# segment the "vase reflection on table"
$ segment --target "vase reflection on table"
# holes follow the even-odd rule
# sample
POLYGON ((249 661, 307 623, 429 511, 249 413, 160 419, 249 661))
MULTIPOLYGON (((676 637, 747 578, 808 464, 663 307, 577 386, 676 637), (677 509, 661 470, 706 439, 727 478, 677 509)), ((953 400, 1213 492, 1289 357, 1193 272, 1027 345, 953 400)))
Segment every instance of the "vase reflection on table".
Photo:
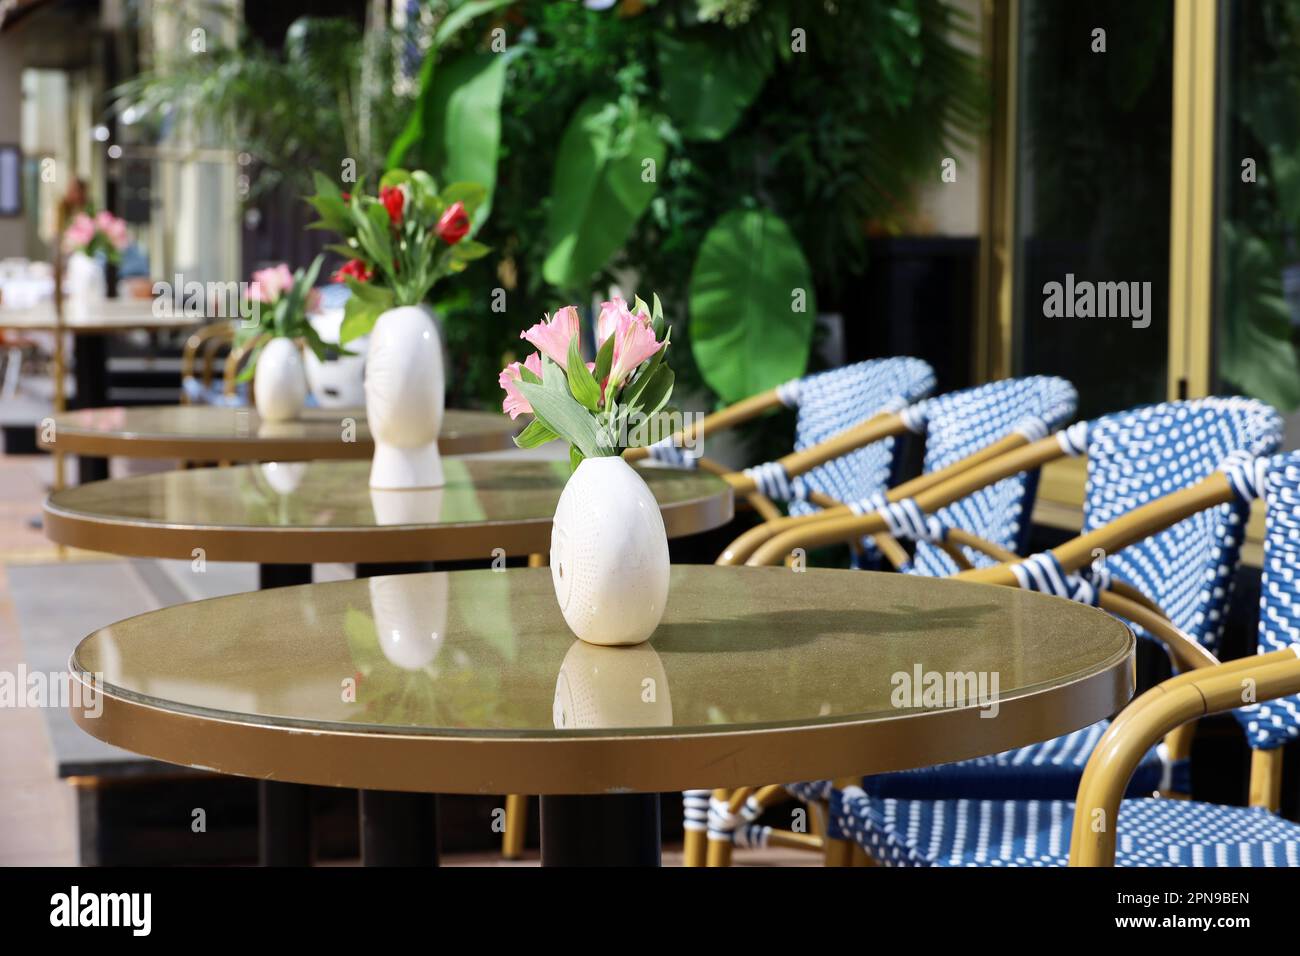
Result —
POLYGON ((628 647, 608 648, 596 647, 579 640, 574 642, 565 656, 557 679, 553 707, 553 724, 558 729, 630 729, 672 726, 673 715, 667 677, 661 658, 649 644, 628 647))

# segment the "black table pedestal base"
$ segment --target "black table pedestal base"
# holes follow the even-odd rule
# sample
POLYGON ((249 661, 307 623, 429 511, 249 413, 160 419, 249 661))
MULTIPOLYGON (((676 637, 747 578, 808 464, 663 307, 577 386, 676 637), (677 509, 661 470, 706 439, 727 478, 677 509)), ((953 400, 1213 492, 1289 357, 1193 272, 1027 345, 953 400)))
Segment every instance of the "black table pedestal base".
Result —
POLYGON ((311 838, 310 789, 305 785, 261 780, 259 784, 259 859, 261 866, 311 866, 311 838))
POLYGON ((312 583, 312 564, 259 564, 259 589, 263 590, 286 586, 291 586, 312 583))
POLYGON ((416 867, 437 866, 439 862, 437 818, 437 796, 433 794, 368 790, 361 790, 360 798, 362 862, 364 866, 389 866, 416 867))
POLYGON ((543 866, 659 866, 661 861, 660 830, 660 798, 657 794, 579 795, 541 796, 541 853, 543 866))

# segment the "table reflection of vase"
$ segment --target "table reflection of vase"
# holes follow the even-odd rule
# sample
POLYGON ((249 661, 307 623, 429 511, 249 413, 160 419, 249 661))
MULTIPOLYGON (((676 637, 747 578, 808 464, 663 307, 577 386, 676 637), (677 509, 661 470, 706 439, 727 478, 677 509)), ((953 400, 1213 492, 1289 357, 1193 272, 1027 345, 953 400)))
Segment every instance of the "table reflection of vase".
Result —
POLYGON ((416 670, 429 666, 437 656, 445 638, 450 582, 448 574, 398 575, 368 579, 373 616, 380 649, 390 662, 405 670, 416 670))
POLYGON ((375 523, 382 526, 392 525, 435 524, 440 523, 443 506, 443 489, 386 490, 369 488, 375 523))
POLYGON ((308 463, 304 462, 265 462, 259 466, 264 477, 269 487, 280 495, 285 496, 291 495, 297 490, 305 476, 308 463))
POLYGON ((556 729, 629 729, 671 726, 673 722, 671 701, 666 674, 660 656, 649 644, 624 647, 600 647, 576 640, 570 648, 563 661, 557 680, 553 705, 553 722, 556 729))

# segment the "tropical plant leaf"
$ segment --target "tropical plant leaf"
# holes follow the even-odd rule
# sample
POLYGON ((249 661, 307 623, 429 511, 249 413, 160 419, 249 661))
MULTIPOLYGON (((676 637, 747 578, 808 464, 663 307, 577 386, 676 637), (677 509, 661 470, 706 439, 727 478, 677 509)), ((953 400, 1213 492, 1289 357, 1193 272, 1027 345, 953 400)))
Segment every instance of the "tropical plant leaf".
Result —
POLYGON ((719 142, 733 129, 746 109, 758 94, 772 69, 773 58, 765 46, 760 53, 733 41, 724 32, 712 31, 713 40, 704 37, 680 38, 667 33, 660 34, 657 39, 660 72, 665 108, 685 139, 719 142))
POLYGON ((584 286, 623 244, 650 203, 657 188, 657 176, 646 182, 643 173, 652 165, 656 171, 664 164, 665 148, 654 120, 638 114, 620 131, 620 109, 614 101, 592 97, 583 103, 570 121, 559 144, 546 233, 552 249, 543 263, 543 277, 552 285, 565 289, 584 286))
POLYGON ((720 218, 703 240, 691 277, 689 295, 691 349, 705 380, 724 402, 731 403, 804 374, 810 349, 815 312, 812 275, 807 261, 786 224, 775 213, 759 210, 733 210, 720 218), (803 290, 803 311, 794 311, 796 291, 803 290))
POLYGON ((414 153, 416 165, 432 172, 438 181, 476 183, 483 187, 482 199, 470 216, 477 223, 484 221, 490 211, 491 197, 495 185, 501 124, 501 101, 509 54, 465 54, 450 62, 433 66, 426 60, 418 103, 412 119, 389 153, 388 166, 401 166, 408 153, 414 153))

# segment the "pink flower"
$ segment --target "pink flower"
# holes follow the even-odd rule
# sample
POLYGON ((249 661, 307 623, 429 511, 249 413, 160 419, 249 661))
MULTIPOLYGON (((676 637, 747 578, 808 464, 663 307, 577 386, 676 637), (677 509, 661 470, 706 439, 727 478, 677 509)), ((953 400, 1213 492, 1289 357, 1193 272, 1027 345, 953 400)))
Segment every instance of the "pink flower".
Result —
POLYGON ((282 263, 274 267, 256 271, 253 274, 249 294, 252 299, 269 304, 275 301, 293 285, 293 276, 286 264, 282 263))
POLYGON ((65 249, 70 250, 83 249, 93 241, 96 230, 94 221, 84 213, 78 213, 66 229, 64 236, 65 249))
POLYGON ((129 240, 125 221, 106 210, 100 210, 95 216, 93 221, 95 227, 116 249, 121 250, 125 248, 129 240))
POLYGON ((650 324, 650 316, 643 311, 634 317, 623 298, 615 296, 611 301, 602 303, 601 310, 597 320, 596 337, 598 350, 607 338, 635 318, 650 324))
POLYGON ((528 341, 549 358, 563 368, 567 365, 570 340, 579 333, 580 321, 576 306, 567 306, 558 310, 553 317, 547 316, 546 321, 537 324, 522 333, 520 337, 528 341))
MULTIPOLYGON (((499 384, 506 393, 503 403, 503 412, 508 413, 513 421, 520 414, 532 413, 531 405, 522 395, 515 384, 522 378, 519 362, 513 362, 506 366, 499 375, 499 384)), ((535 352, 530 354, 522 365, 540 378, 542 374, 541 356, 535 352)))
POLYGON ((604 331, 604 336, 614 335, 612 363, 608 379, 603 385, 603 394, 608 394, 620 387, 640 364, 657 353, 666 344, 656 340, 651 317, 644 312, 634 315, 629 312, 621 300, 615 299, 613 303, 606 303, 602 310, 602 321, 606 316, 608 306, 609 322, 612 327, 604 331))

